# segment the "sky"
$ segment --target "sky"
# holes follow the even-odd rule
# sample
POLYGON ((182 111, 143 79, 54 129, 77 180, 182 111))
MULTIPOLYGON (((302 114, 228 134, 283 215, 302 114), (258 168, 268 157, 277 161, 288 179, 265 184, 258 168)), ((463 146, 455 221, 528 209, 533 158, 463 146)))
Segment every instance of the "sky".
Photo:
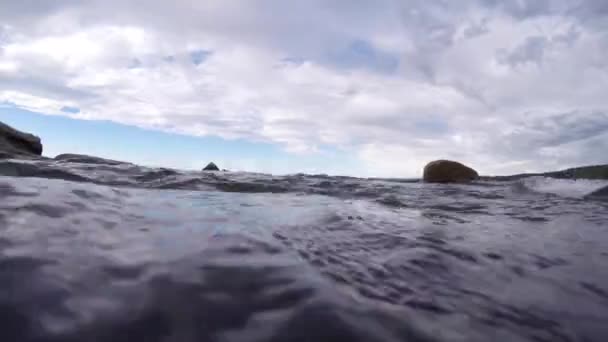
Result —
POLYGON ((173 0, 54 0, 0 0, 0 120, 41 136, 47 156, 68 152, 83 153, 155 166, 196 169, 213 160, 224 168, 281 174, 302 172, 385 177, 419 177, 426 162, 437 159, 454 159, 470 165, 483 174, 508 174, 559 169, 608 161, 608 0, 318 0, 296 1, 272 0, 173 0))

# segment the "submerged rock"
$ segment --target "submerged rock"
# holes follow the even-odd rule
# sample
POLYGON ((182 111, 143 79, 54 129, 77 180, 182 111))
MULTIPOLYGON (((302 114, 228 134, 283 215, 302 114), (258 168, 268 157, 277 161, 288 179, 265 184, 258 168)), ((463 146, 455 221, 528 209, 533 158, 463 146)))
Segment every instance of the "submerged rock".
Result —
POLYGON ((76 154, 60 154, 54 158, 54 160, 64 162, 68 162, 88 164, 100 164, 111 165, 130 164, 125 162, 107 159, 92 156, 76 154))
POLYGON ((216 164, 212 162, 211 162, 202 170, 205 171, 218 171, 220 170, 216 164))
POLYGON ((478 178, 478 173, 473 169, 459 162, 447 160, 437 160, 427 164, 424 169, 423 174, 423 179, 425 182, 444 183, 459 183, 471 181, 478 178))
POLYGON ((31 134, 19 131, 1 122, 0 123, 0 158, 29 158, 41 156, 43 149, 40 138, 31 134))

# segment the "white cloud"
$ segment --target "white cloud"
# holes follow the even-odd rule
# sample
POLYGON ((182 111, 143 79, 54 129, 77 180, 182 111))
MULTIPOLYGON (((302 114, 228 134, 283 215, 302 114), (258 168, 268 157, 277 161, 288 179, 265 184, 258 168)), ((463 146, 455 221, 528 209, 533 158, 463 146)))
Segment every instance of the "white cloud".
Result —
POLYGON ((395 1, 311 1, 294 3, 275 0, 245 1, 58 1, 43 5, 29 1, 0 3, 0 55, 0 100, 43 113, 91 119, 106 119, 127 124, 195 135, 212 135, 278 143, 291 153, 321 153, 321 145, 354 152, 361 162, 361 169, 352 173, 383 176, 416 176, 427 161, 437 158, 452 158, 467 162, 485 173, 506 173, 547 169, 585 163, 608 162, 604 153, 588 140, 606 136, 608 103, 605 91, 608 87, 608 26, 602 1, 582 1, 577 7, 567 1, 505 1, 475 0, 461 2, 395 1), (208 51, 200 65, 191 61, 191 52, 208 51), (78 107, 81 113, 63 113, 63 106, 78 107), (365 50, 351 51, 354 42, 365 42, 365 50), (583 126, 600 127, 592 136, 583 126), (397 61, 377 68, 376 61, 397 61))

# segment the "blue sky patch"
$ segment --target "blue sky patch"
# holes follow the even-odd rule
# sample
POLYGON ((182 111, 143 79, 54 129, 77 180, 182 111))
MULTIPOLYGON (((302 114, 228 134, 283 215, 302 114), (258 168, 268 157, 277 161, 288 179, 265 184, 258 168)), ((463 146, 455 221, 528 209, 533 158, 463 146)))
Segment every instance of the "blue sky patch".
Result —
POLYGON ((444 120, 440 118, 436 117, 430 117, 423 120, 419 120, 414 123, 415 128, 418 133, 425 135, 429 135, 433 136, 442 135, 448 133, 450 129, 448 123, 444 120))
POLYGON ((399 60, 398 56, 375 48, 372 44, 364 40, 355 40, 346 46, 329 54, 329 58, 332 63, 340 67, 347 68, 356 68, 368 69, 376 71, 390 73, 396 71, 399 65, 399 60))
MULTIPOLYGON (((139 128, 102 120, 80 120, 62 116, 46 115, 21 109, 9 104, 0 106, 0 120, 18 129, 41 137, 44 148, 43 155, 51 157, 63 153, 75 153, 92 155, 111 159, 122 160, 148 166, 159 166, 182 169, 201 169, 210 161, 216 162, 219 167, 227 169, 281 174, 302 172, 311 173, 350 174, 356 173, 361 167, 353 157, 324 145, 322 153, 300 155, 287 153, 280 144, 256 142, 241 139, 229 140, 214 136, 195 137, 139 128)), ((63 107, 69 110, 77 110, 77 108, 63 107)))
POLYGON ((192 63, 198 66, 199 65, 203 63, 212 53, 211 51, 203 50, 198 50, 190 52, 190 56, 192 63))
POLYGON ((65 113, 76 114, 80 113, 80 109, 76 107, 66 106, 65 106, 61 108, 61 111, 65 113))
POLYGON ((300 65, 305 62, 305 59, 300 57, 296 57, 290 56, 291 57, 286 57, 281 60, 282 62, 290 64, 299 65, 300 65))

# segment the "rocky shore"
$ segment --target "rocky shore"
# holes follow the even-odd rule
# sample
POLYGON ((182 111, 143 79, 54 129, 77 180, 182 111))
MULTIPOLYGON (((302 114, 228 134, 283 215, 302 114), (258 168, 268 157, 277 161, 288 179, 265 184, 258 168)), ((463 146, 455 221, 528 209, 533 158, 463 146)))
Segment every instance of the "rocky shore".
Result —
MULTIPOLYGON (((476 180, 495 181, 511 181, 533 176, 539 176, 563 179, 579 179, 608 180, 608 164, 579 167, 559 171, 540 173, 529 173, 506 176, 480 176, 476 170, 457 161, 443 160, 437 160, 429 163, 423 168, 423 181, 431 183, 464 183, 476 180)), ((20 131, 10 126, 0 122, 0 159, 49 159, 42 156, 43 146, 40 138, 34 135, 20 131)), ((60 154, 52 159, 61 162, 68 162, 90 164, 118 165, 131 163, 79 154, 60 154)), ((220 171, 219 167, 211 161, 202 171, 220 171)))

